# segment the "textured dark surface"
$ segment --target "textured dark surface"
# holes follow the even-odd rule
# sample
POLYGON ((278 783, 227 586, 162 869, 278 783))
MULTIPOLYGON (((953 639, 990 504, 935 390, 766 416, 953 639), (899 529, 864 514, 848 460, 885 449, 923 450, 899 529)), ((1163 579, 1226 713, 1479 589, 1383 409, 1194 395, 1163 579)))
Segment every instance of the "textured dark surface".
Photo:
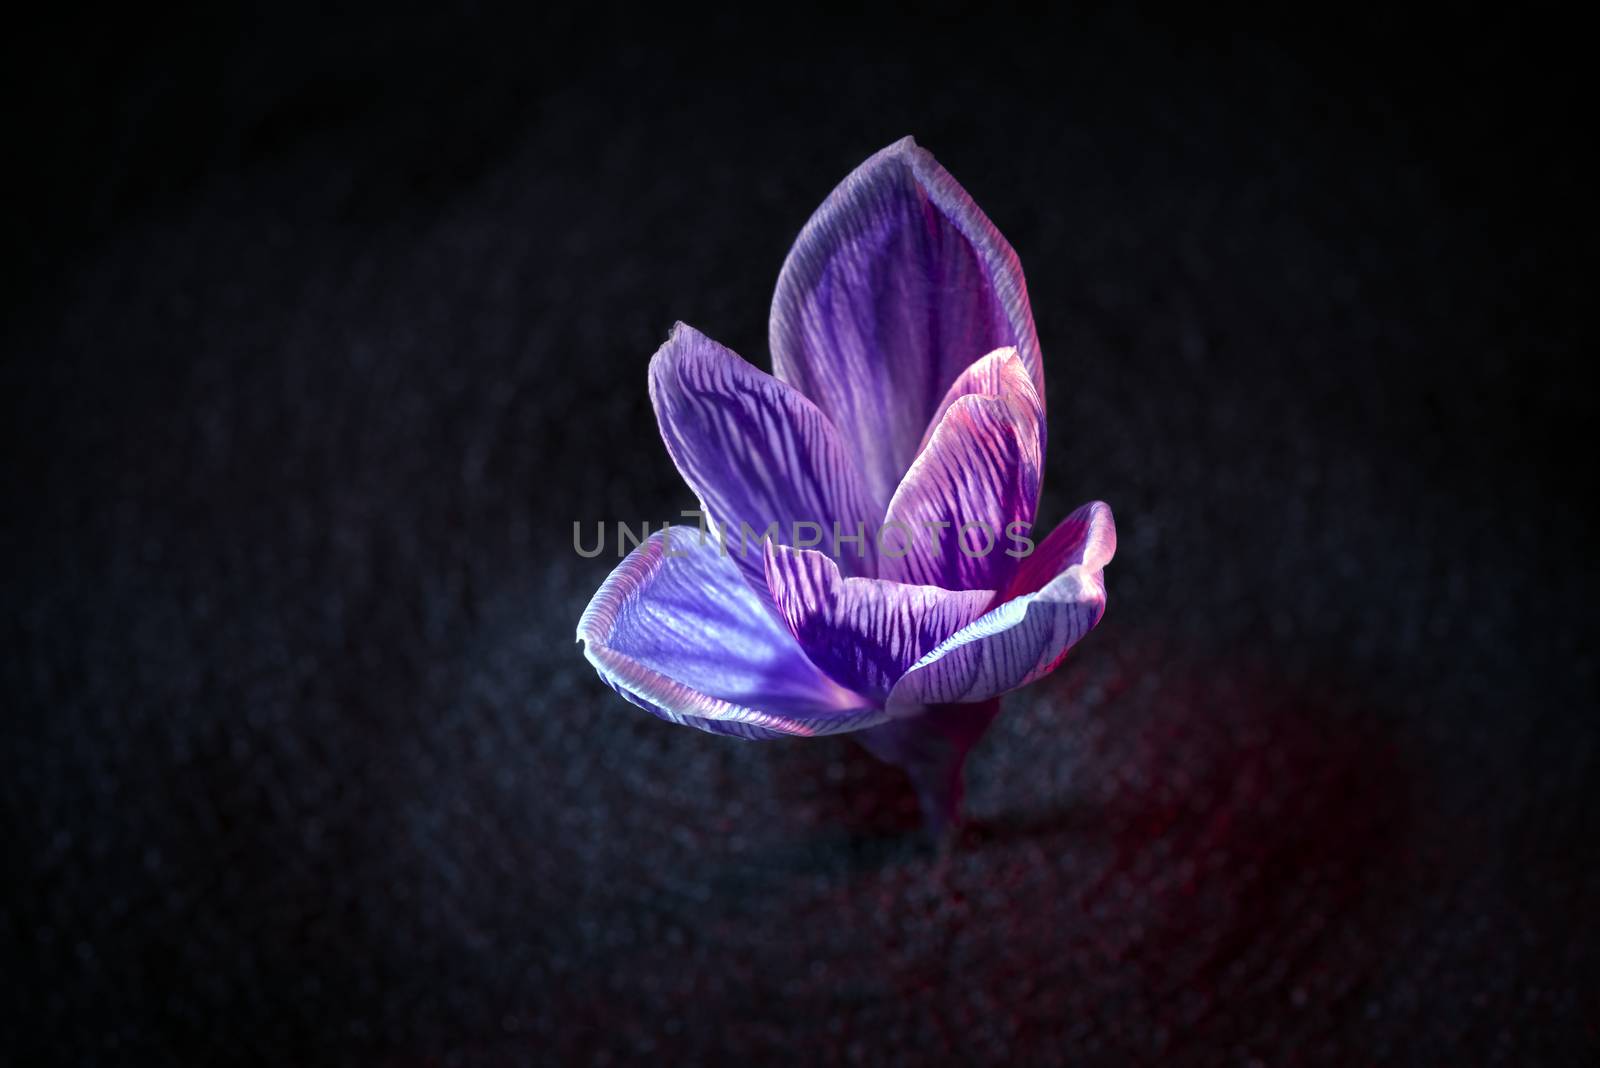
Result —
POLYGON ((1573 68, 1509 26, 1317 26, 1254 34, 1128 21, 824 23, 749 38, 710 25, 675 46, 619 20, 605 44, 570 27, 347 17, 333 23, 62 23, 13 36, 28 193, 9 204, 4 376, 3 797, 6 838, 2 1058, 14 1063, 256 1060, 281 1063, 764 1062, 1581 1064, 1597 1047, 1594 535, 1571 462, 1593 435, 1594 397, 1574 380, 1593 315, 1579 316, 1573 68), (832 185, 870 152, 908 131, 936 153, 1013 241, 1026 268, 1046 360, 1052 437, 1043 522, 1094 496, 1113 503, 1121 532, 1106 620, 1053 678, 1013 697, 969 765, 969 828, 945 854, 918 845, 910 790, 844 739, 745 745, 652 721, 603 688, 571 640, 579 612, 612 563, 573 556, 571 521, 669 519, 690 502, 659 443, 645 393, 645 362, 679 317, 765 366, 765 312, 786 244, 832 185))

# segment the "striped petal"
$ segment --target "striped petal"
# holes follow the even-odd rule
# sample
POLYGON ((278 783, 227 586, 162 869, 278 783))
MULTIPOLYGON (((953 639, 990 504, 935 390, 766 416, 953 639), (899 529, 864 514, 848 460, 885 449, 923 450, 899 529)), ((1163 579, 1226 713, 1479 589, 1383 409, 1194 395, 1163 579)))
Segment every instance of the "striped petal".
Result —
POLYGON ((1042 466, 1043 410, 1019 359, 1004 349, 975 363, 956 383, 936 425, 890 501, 885 519, 878 574, 891 580, 956 589, 1005 589, 1017 568, 1008 529, 1015 522, 1030 526, 1036 511, 1042 466))
POLYGON ((860 456, 868 490, 884 504, 917 453, 919 441, 949 387, 974 359, 1001 346, 1015 347, 1039 395, 1043 396, 1043 378, 1035 329, 1020 265, 1014 251, 961 187, 926 151, 907 137, 866 160, 827 199, 803 229, 781 270, 768 327, 775 374, 815 401, 860 456))
POLYGON ((1094 501, 1073 512, 1027 559, 1011 587, 1012 599, 963 628, 921 659, 895 686, 888 701, 891 711, 928 704, 983 701, 1030 683, 1053 670, 1077 641, 1097 624, 1103 613, 1106 597, 1103 569, 1115 553, 1115 527, 1109 506, 1094 501))
POLYGON ((817 552, 769 545, 766 549, 766 575, 779 614, 812 662, 837 682, 870 698, 885 698, 901 675, 927 652, 982 614, 994 596, 991 591, 954 591, 928 586, 914 586, 874 579, 844 577, 830 559, 817 552))
POLYGON ((820 672, 714 541, 686 528, 653 535, 621 563, 597 592, 580 620, 577 636, 587 657, 604 681, 629 701, 664 719, 712 732, 753 738, 825 734, 857 729, 883 720, 884 712, 820 672))
POLYGON ((1046 424, 1042 401, 1015 348, 1008 347, 995 350, 972 363, 960 374, 947 392, 925 430, 917 450, 919 455, 925 450, 943 416, 962 397, 971 395, 986 396, 1009 395, 1027 404, 1034 413, 1032 417, 1037 426, 1040 456, 1044 455, 1046 424))
MULTIPOLYGON (((764 564, 757 540, 774 523, 777 542, 804 544, 814 536, 832 549, 835 522, 841 535, 870 534, 881 512, 870 504, 856 464, 825 415, 795 389, 762 372, 712 340, 680 322, 650 364, 650 392, 664 440, 677 468, 698 498, 713 528, 726 539, 730 552, 755 590, 765 592, 764 564)), ((852 574, 872 574, 871 536, 859 542, 840 542, 839 561, 852 574)))

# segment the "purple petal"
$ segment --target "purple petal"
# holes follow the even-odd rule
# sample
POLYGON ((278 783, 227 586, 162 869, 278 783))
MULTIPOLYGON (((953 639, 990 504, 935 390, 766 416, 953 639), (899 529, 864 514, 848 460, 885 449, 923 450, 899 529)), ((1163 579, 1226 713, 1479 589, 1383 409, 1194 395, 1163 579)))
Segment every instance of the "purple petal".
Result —
POLYGON ((665 719, 713 732, 754 738, 822 734, 856 729, 883 720, 883 711, 828 678, 809 661, 792 636, 742 578, 732 561, 710 537, 703 544, 693 528, 674 529, 669 542, 663 532, 656 533, 622 562, 597 591, 579 623, 577 639, 585 643, 585 654, 606 683, 630 701, 665 719))
POLYGON ((1049 580, 994 609, 942 643, 914 666, 896 685, 889 698, 891 710, 928 704, 984 701, 1046 675, 1058 665, 1072 645, 1093 628, 1103 614, 1106 596, 1103 569, 1115 552, 1115 529, 1109 506, 1093 501, 1075 512, 1035 550, 1039 565, 1019 573, 1014 589, 1043 578, 1045 565, 1058 569, 1049 580))
POLYGON ((869 697, 884 698, 903 673, 927 652, 982 614, 994 596, 991 591, 956 591, 863 578, 844 578, 831 560, 817 552, 769 545, 766 549, 766 574, 778 612, 813 663, 835 680, 869 697))
POLYGON ((1005 589, 1016 569, 1016 558, 1007 553, 1021 551, 1008 530, 1014 522, 1024 524, 1019 533, 1026 534, 1036 511, 1040 481, 1043 414, 1038 398, 1019 361, 1006 350, 980 360, 957 382, 940 419, 896 491, 887 509, 878 573, 887 579, 957 589, 1005 589), (991 387, 997 392, 993 395, 955 390, 991 387))
POLYGON ((1039 436, 1039 453, 1043 456, 1046 427, 1043 403, 1015 349, 1007 347, 995 350, 969 365, 950 387, 927 426, 917 449, 919 455, 926 447, 943 416, 960 398, 969 395, 992 396, 1010 395, 1028 404, 1034 412, 1039 436))
POLYGON ((916 454, 919 440, 951 383, 975 358, 1003 346, 1016 347, 1040 397, 1044 387, 1038 344, 1021 268, 1014 251, 961 187, 930 155, 907 137, 872 156, 843 181, 807 223, 786 260, 775 293, 769 328, 775 374, 813 399, 860 455, 867 485, 877 501, 885 503, 916 454))
POLYGON ((804 396, 681 322, 653 359, 650 368, 650 392, 664 441, 680 473, 698 498, 713 528, 725 536, 730 552, 756 590, 766 591, 762 553, 755 541, 774 522, 779 543, 793 544, 796 522, 817 524, 800 532, 801 539, 809 539, 814 530, 831 549, 835 522, 842 536, 867 531, 862 545, 841 542, 840 560, 850 573, 872 574, 871 535, 881 512, 870 503, 856 464, 826 417, 804 396))
POLYGON ((1080 507, 1066 518, 1020 563, 1010 588, 1005 591, 1008 599, 1039 591, 1070 567, 1080 564, 1088 571, 1099 571, 1113 559, 1116 548, 1116 533, 1113 516, 1108 505, 1096 500, 1080 507))

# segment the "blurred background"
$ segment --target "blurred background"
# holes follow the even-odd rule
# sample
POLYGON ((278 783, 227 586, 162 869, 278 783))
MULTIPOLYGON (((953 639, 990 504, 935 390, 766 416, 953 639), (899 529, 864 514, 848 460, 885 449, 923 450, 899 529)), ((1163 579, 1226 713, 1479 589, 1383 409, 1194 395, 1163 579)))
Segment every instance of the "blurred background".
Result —
POLYGON ((681 16, 309 12, 57 14, 10 30, 4 346, 0 782, 6 842, 0 1058, 13 1063, 573 1063, 1574 1064, 1600 1046, 1593 520, 1580 510, 1595 396, 1577 377, 1594 337, 1579 268, 1578 66, 1555 26, 1286 14, 1271 24, 1142 13, 1001 16, 975 6, 872 19, 792 15, 746 24, 681 16), (908 133, 934 152, 1008 236, 1024 263, 1044 351, 1051 430, 1042 523, 1093 497, 1113 504, 1120 534, 1106 619, 1051 678, 1013 696, 968 765, 968 826, 943 853, 921 844, 911 790, 844 738, 745 744, 656 722, 603 687, 572 640, 579 612, 616 561, 574 555, 572 522, 668 520, 693 502, 661 447, 645 390, 646 361, 680 318, 765 367, 768 301, 788 244, 834 184, 873 151, 908 133))

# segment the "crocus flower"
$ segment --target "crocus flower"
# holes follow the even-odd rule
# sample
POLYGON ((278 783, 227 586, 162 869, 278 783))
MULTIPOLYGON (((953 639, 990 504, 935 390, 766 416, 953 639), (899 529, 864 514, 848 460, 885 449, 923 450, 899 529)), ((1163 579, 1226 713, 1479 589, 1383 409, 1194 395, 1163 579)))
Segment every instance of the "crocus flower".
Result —
POLYGON ((852 732, 872 753, 907 770, 935 829, 958 813, 964 756, 998 711, 998 696, 1048 674, 1101 617, 1106 599, 1103 570, 1116 548, 1111 511, 1098 501, 1080 507, 1037 544, 1006 535, 1030 532, 1038 501, 1046 429, 1041 355, 1020 265, 1013 250, 953 178, 908 137, 870 157, 834 191, 802 230, 781 271, 770 317, 771 376, 687 325, 678 324, 649 365, 649 390, 666 448, 701 505, 711 537, 684 527, 657 533, 625 559, 597 591, 579 623, 578 637, 599 675, 626 699, 663 719, 721 734, 758 738, 852 732))

